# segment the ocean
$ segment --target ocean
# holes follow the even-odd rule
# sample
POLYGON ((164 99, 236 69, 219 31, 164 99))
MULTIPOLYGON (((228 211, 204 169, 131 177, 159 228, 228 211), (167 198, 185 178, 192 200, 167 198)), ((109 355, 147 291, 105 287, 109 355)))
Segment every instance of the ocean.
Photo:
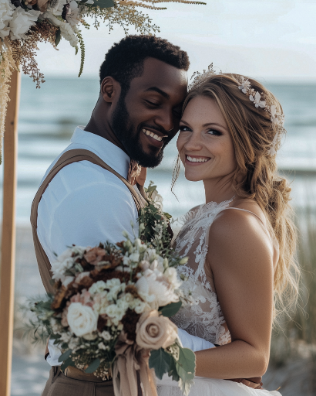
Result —
MULTIPOLYGON (((46 170, 55 157, 68 145, 72 134, 77 125, 85 125, 88 121, 98 96, 99 86, 97 78, 55 77, 47 77, 45 82, 40 89, 36 89, 34 84, 30 78, 23 76, 22 81, 19 122, 17 213, 17 224, 29 223, 30 210, 33 197, 46 170)), ((278 154, 277 160, 280 171, 292 182, 294 206, 298 208, 308 204, 316 204, 316 85, 275 83, 265 83, 281 102, 284 110, 286 119, 285 126, 288 131, 281 150, 278 154)), ((164 158, 160 166, 148 172, 148 181, 153 179, 164 199, 164 209, 175 217, 181 216, 192 207, 204 202, 203 184, 199 182, 195 183, 186 181, 182 172, 176 184, 175 191, 176 197, 170 190, 173 168, 177 153, 174 140, 166 148, 164 158)), ((2 171, 0 184, 2 188, 2 171)))

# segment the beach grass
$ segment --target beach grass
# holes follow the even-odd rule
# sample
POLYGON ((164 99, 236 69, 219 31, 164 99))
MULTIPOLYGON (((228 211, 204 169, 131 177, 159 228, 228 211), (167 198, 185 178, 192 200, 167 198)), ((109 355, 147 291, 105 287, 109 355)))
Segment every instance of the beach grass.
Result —
POLYGON ((273 331, 271 346, 270 367, 275 370, 285 367, 289 367, 297 361, 301 361, 305 368, 307 386, 309 390, 307 394, 316 395, 316 380, 315 376, 316 368, 316 213, 315 206, 310 205, 300 210, 297 210, 297 224, 299 239, 297 254, 297 259, 301 269, 300 292, 298 303, 294 312, 291 313, 291 317, 287 316, 282 317, 279 324, 273 331))

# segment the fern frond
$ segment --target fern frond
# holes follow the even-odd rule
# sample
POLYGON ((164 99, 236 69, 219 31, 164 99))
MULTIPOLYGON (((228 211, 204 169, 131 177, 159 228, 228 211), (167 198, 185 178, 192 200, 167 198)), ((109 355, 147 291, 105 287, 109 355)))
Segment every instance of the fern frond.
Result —
POLYGON ((84 41, 82 35, 80 31, 79 31, 76 33, 79 41, 79 43, 81 54, 81 60, 79 72, 78 77, 80 77, 83 71, 84 64, 85 58, 85 46, 84 41))
POLYGON ((80 20, 80 21, 83 26, 87 29, 90 29, 90 24, 83 19, 80 20))

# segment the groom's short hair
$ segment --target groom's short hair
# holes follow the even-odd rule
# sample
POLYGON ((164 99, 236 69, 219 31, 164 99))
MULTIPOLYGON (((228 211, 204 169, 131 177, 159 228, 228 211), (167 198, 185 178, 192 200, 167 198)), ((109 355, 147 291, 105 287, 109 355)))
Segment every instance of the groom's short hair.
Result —
POLYGON ((151 57, 157 59, 181 70, 188 70, 190 63, 187 53, 164 39, 158 37, 146 35, 130 35, 121 40, 119 43, 115 43, 106 54, 105 59, 100 68, 100 85, 105 77, 110 76, 120 83, 122 90, 126 92, 129 88, 132 79, 141 75, 143 71, 143 63, 145 59, 151 57))

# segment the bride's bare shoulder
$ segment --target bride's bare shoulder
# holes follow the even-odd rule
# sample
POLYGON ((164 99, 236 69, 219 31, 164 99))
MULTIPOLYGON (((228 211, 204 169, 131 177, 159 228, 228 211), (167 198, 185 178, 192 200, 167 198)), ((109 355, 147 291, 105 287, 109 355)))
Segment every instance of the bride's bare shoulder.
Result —
POLYGON ((258 257, 265 258, 270 260, 273 255, 273 250, 271 246, 271 241, 263 225, 267 222, 265 217, 259 206, 254 201, 250 202, 235 201, 232 206, 237 209, 230 208, 221 212, 214 221, 210 229, 209 236, 209 248, 208 255, 214 263, 215 256, 219 257, 221 262, 224 258, 232 257, 231 258, 239 256, 244 258, 249 255, 253 258, 258 257))

